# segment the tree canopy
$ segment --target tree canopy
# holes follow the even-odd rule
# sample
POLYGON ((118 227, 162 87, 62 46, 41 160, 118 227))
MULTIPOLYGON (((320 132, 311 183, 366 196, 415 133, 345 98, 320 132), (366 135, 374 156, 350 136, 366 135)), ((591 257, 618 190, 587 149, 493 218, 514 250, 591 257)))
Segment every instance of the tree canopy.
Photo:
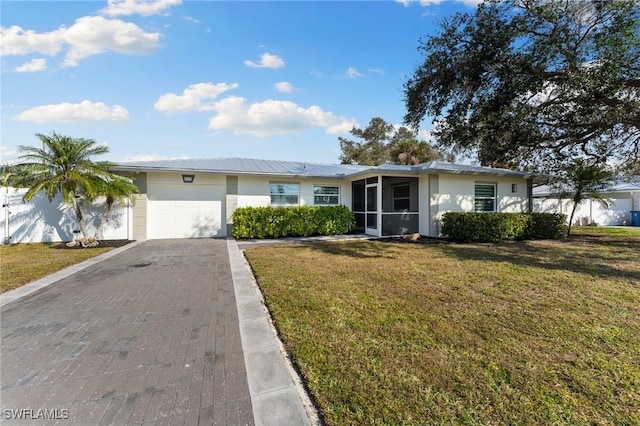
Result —
POLYGON ((416 129, 427 116, 433 118, 436 128, 434 134, 440 146, 461 152, 477 154, 482 165, 520 167, 550 161, 566 162, 570 158, 585 157, 636 168, 640 157, 640 9, 637 0, 485 0, 474 13, 457 14, 443 21, 438 34, 422 40, 419 49, 425 58, 405 84, 406 124, 416 129))
POLYGON ((353 127, 350 133, 362 141, 356 141, 339 137, 340 146, 342 153, 340 159, 342 164, 377 165, 388 163, 410 165, 435 160, 444 160, 443 154, 425 141, 417 140, 417 132, 404 127, 396 128, 378 116, 370 120, 370 124, 364 129, 353 127))

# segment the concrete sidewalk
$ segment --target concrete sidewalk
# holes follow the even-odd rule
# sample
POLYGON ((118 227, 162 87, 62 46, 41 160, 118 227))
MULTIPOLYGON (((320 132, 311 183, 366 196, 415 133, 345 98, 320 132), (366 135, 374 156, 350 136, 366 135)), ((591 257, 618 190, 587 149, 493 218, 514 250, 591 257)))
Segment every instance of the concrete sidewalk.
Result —
POLYGON ((202 239, 198 240, 153 240, 134 245, 58 278, 48 277, 50 283, 26 295, 7 294, 2 296, 1 321, 1 418, 7 423, 17 417, 45 424, 113 424, 218 424, 222 425, 257 424, 311 424, 282 353, 243 257, 234 241, 202 239))
POLYGON ((248 265, 235 240, 229 238, 228 247, 239 317, 240 331, 255 421, 260 425, 319 425, 320 421, 316 411, 305 391, 299 377, 289 362, 283 347, 271 322, 260 291, 253 278, 248 265))

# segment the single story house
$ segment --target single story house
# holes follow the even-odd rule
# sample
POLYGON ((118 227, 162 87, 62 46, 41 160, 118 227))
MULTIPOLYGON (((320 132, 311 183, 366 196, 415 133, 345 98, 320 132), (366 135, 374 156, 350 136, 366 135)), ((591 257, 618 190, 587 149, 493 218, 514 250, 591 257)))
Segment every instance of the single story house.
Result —
MULTIPOLYGON (((631 224, 631 211, 640 211, 640 175, 626 181, 620 181, 598 191, 611 202, 607 207, 598 201, 588 198, 581 202, 577 207, 572 225, 578 226, 595 224, 605 226, 623 226, 631 224)), ((562 213, 570 216, 574 204, 569 198, 561 198, 547 184, 533 188, 534 212, 562 213)))
MULTIPOLYGON (((533 210, 533 186, 546 181, 546 176, 525 172, 435 161, 411 166, 386 164, 381 166, 329 165, 299 162, 229 158, 225 159, 194 159, 124 162, 114 167, 113 172, 132 178, 140 190, 135 205, 119 210, 110 222, 111 227, 103 238, 125 238, 138 240, 168 238, 224 237, 231 235, 233 213, 236 208, 248 206, 345 205, 354 212, 359 231, 374 236, 394 235, 417 232, 427 236, 440 236, 439 220, 443 213, 452 211, 529 212, 533 210)), ((18 224, 12 224, 12 242, 72 239, 75 223, 72 212, 68 210, 65 229, 60 224, 60 214, 53 217, 53 224, 47 224, 47 213, 37 214, 37 220, 45 222, 32 232, 20 232, 18 224)), ((32 214, 21 212, 27 224, 33 227, 32 214)), ((19 193, 10 203, 12 211, 19 207, 19 193)), ((45 200, 36 201, 41 209, 45 200)))

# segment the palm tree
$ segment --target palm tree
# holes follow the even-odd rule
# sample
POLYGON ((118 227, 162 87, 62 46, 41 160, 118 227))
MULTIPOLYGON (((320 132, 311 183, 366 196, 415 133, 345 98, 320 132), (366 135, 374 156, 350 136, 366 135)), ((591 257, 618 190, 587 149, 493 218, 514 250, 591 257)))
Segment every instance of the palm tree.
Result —
POLYGON ((564 174, 564 183, 569 186, 571 190, 562 191, 561 198, 571 198, 573 202, 573 207, 570 215, 567 236, 570 235, 571 228, 576 209, 581 202, 586 199, 591 199, 600 203, 607 207, 609 206, 610 200, 600 193, 602 189, 613 181, 614 174, 605 166, 600 164, 589 162, 582 158, 575 159, 565 167, 564 174))
POLYGON ((102 186, 101 181, 108 181, 116 176, 107 170, 115 164, 108 162, 93 162, 92 157, 108 153, 108 148, 91 139, 77 138, 61 135, 54 132, 52 135, 36 134, 42 143, 42 148, 27 146, 19 146, 20 151, 24 154, 19 158, 23 161, 17 166, 28 176, 28 190, 22 198, 27 202, 40 192, 45 192, 51 203, 59 192, 65 203, 73 205, 76 217, 82 233, 85 238, 89 236, 81 208, 82 203, 93 201, 100 193, 102 186))
POLYGON ((97 239, 104 226, 108 222, 114 205, 121 207, 127 206, 127 204, 134 205, 136 200, 135 195, 140 192, 132 180, 123 176, 114 175, 112 178, 104 180, 98 178, 96 183, 98 192, 101 196, 105 197, 106 211, 94 233, 93 239, 97 239))

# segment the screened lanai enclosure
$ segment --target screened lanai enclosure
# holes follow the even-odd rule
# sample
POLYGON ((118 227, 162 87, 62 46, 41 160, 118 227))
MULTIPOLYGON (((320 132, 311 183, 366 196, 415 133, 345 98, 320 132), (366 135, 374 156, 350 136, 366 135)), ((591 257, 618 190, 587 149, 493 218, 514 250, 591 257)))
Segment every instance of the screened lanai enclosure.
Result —
POLYGON ((352 182, 352 209, 354 213, 356 222, 356 231, 365 233, 370 235, 381 236, 399 235, 418 232, 419 226, 419 179, 414 177, 380 176, 373 176, 352 182))

